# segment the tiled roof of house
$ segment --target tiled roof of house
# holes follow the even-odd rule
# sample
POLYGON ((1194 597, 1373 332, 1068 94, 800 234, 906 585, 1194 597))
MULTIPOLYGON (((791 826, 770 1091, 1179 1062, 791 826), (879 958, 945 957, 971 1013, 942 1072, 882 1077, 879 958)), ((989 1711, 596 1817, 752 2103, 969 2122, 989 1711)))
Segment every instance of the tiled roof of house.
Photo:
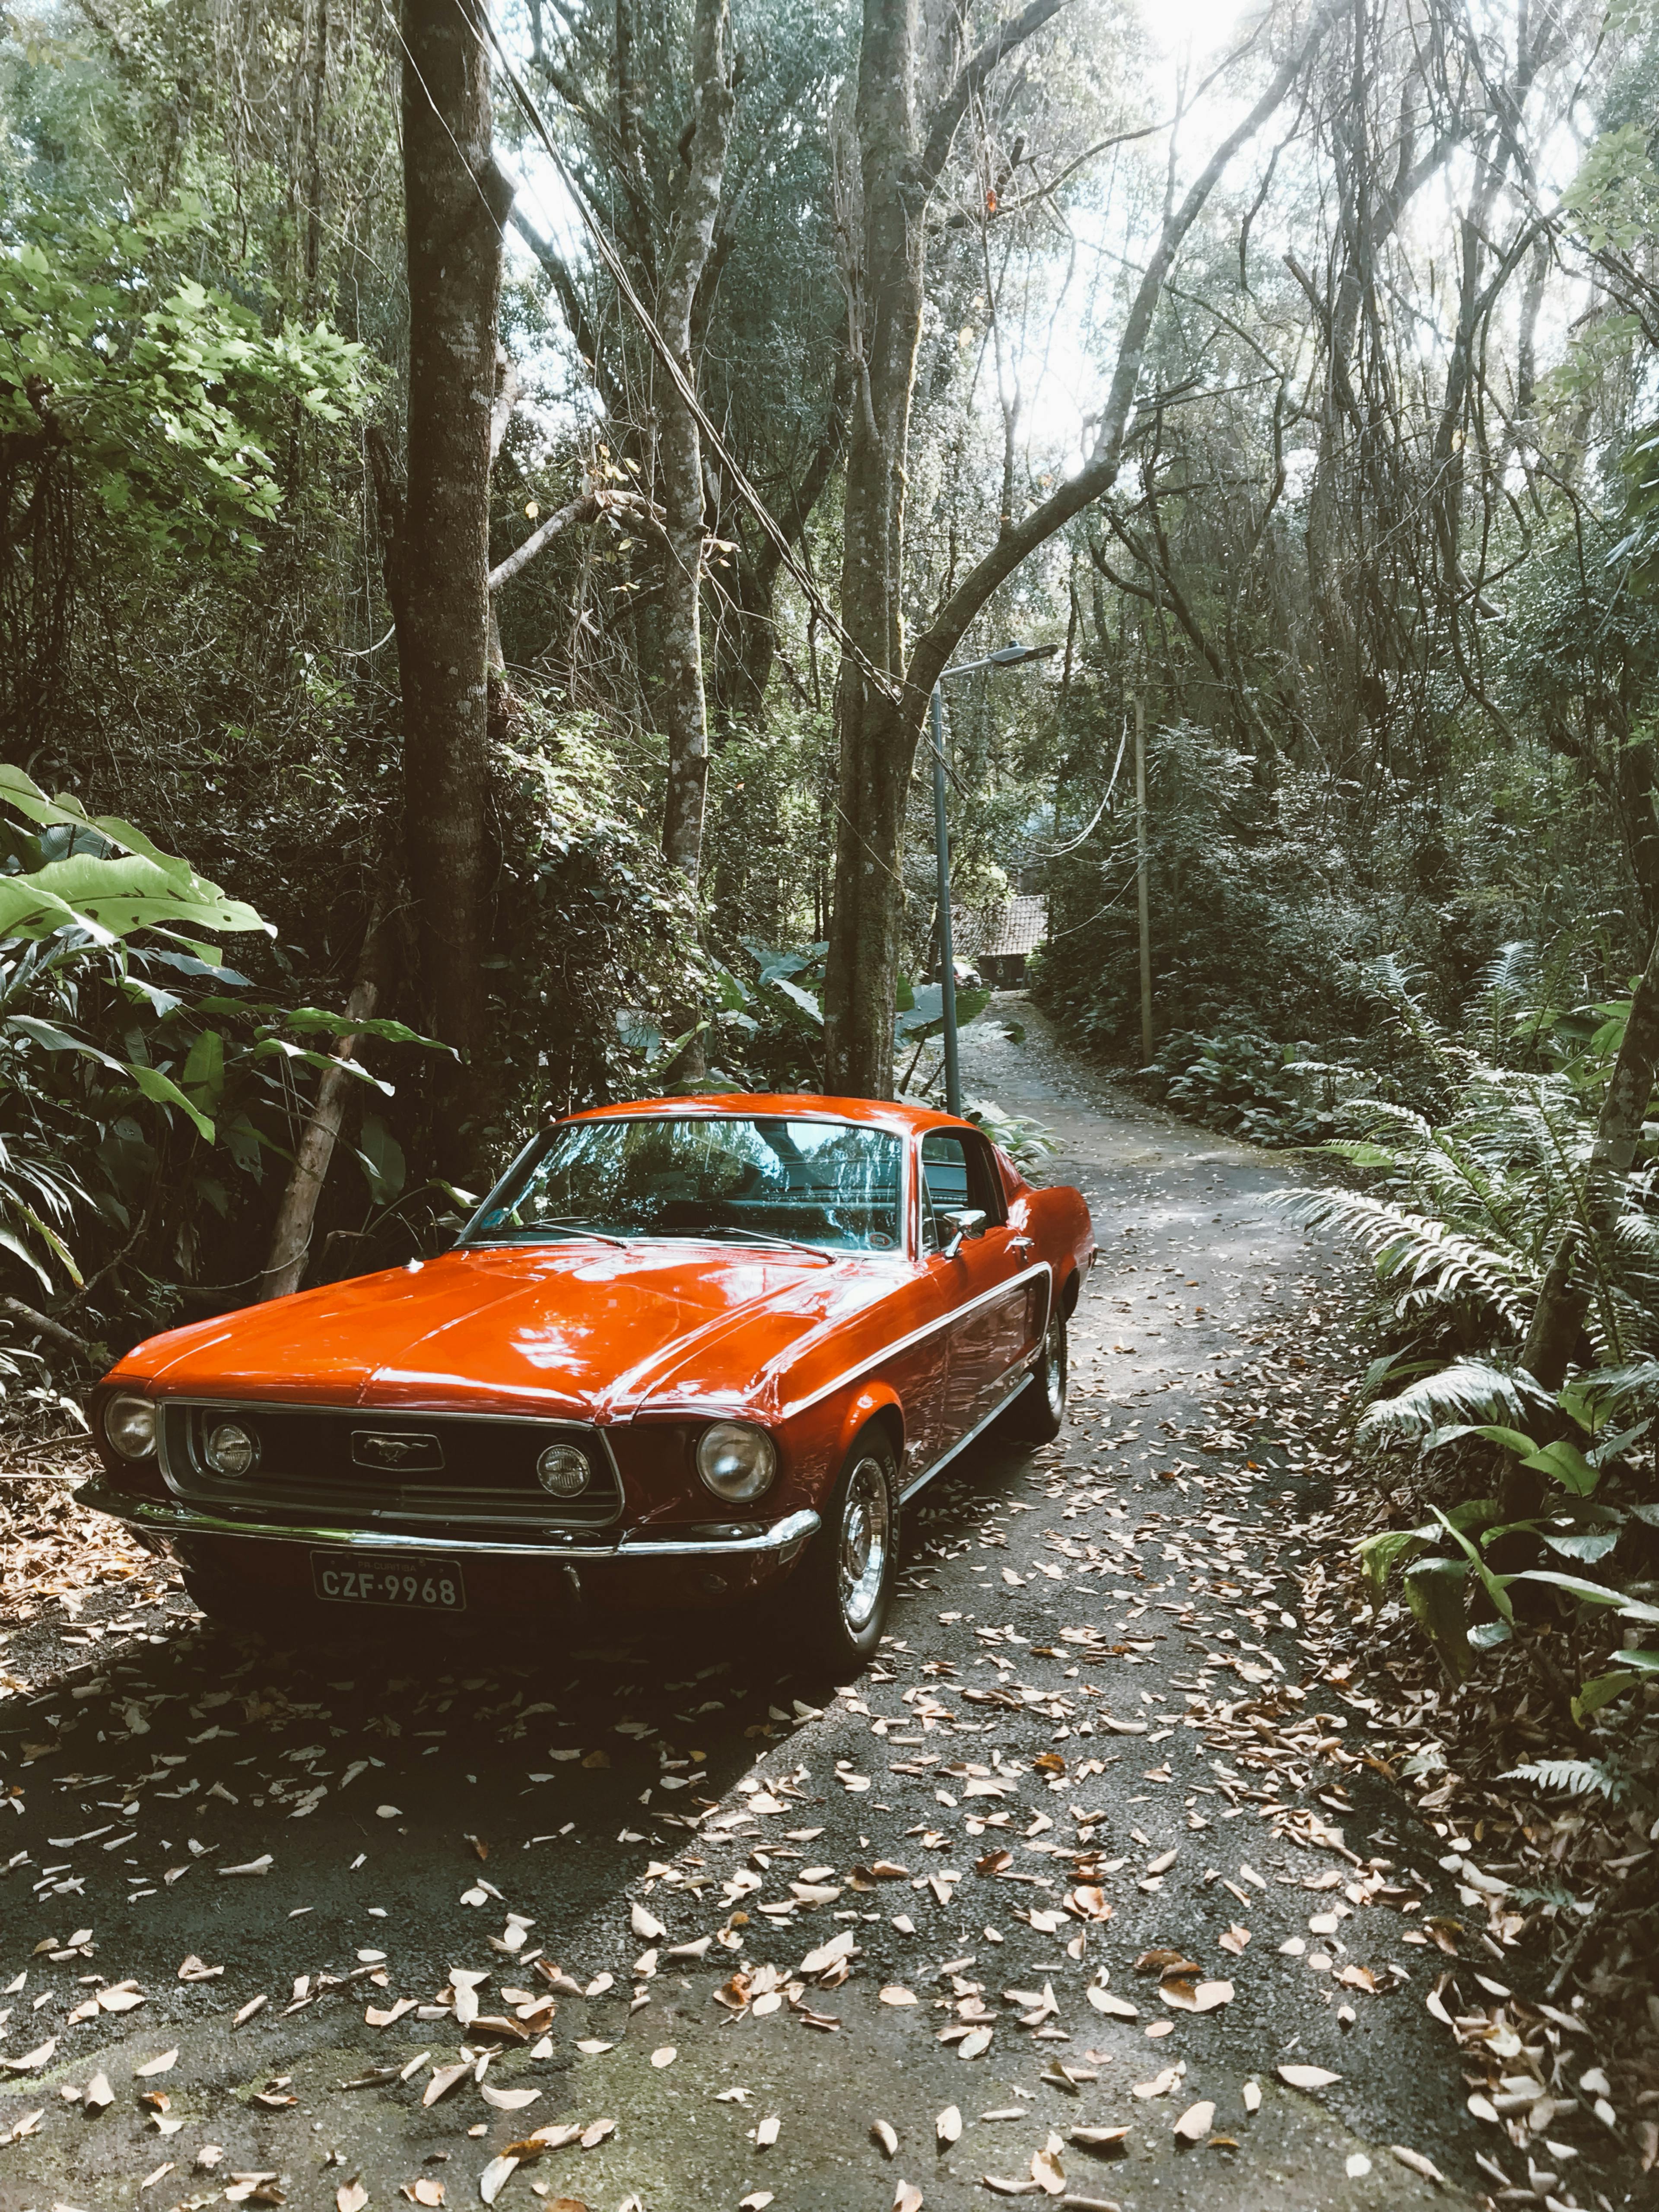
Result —
POLYGON ((1048 931, 1045 898, 1036 895, 1016 895, 1000 908, 952 912, 952 933, 958 958, 978 959, 1028 953, 1045 940, 1048 931))

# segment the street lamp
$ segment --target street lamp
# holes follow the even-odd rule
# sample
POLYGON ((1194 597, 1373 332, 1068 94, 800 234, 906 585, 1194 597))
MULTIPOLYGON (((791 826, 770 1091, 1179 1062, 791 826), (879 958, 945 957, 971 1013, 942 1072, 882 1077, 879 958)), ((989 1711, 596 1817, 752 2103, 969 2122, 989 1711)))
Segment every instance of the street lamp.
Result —
POLYGON ((942 1011, 947 1112, 959 1115, 962 1107, 951 905, 942 684, 945 680, 993 668, 1012 667, 1049 657, 1060 649, 1057 644, 1030 646, 1012 642, 979 660, 944 669, 931 690, 930 708, 935 823, 937 884, 941 958, 942 1011))

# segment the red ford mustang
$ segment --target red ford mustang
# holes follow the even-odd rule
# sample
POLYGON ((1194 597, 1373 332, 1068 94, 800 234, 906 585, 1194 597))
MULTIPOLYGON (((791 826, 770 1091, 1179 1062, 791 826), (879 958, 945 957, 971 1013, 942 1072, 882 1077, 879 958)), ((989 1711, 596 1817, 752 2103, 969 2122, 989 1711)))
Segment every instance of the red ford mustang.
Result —
POLYGON ((106 1474, 77 1494, 176 1556, 203 1609, 236 1626, 278 1607, 517 1612, 583 1604, 640 1608, 724 1605, 787 1583, 787 1620, 822 1663, 853 1672, 876 1650, 891 1591, 902 1504, 995 1419, 1027 1440, 1052 1438, 1065 1417, 1067 1319, 1096 1250, 1087 1206, 1075 1188, 1033 1188, 971 1123, 905 1106, 804 1095, 641 1101, 571 1116, 535 1138, 446 1254, 173 1330, 137 1346, 99 1386, 93 1423, 106 1474))

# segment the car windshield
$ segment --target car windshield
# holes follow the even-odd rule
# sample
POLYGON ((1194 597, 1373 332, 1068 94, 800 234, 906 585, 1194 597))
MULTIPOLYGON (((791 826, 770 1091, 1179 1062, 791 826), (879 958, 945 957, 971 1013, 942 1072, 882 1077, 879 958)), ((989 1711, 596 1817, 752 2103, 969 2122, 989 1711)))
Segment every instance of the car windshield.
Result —
POLYGON ((802 1243, 827 1249, 892 1252, 900 1249, 900 1139, 892 1133, 832 1120, 707 1115, 638 1115, 567 1123, 497 1192, 468 1231, 468 1243, 533 1242, 580 1236, 726 1238, 748 1245, 802 1243))

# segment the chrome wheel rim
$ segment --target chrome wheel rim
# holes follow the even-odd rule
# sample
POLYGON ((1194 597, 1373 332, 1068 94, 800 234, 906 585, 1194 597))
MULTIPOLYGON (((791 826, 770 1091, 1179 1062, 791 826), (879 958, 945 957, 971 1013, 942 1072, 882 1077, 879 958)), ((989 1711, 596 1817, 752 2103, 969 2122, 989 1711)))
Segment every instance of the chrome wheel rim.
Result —
POLYGON ((854 1469, 848 1485, 839 1534, 838 1573, 841 1610, 846 1627, 855 1635, 866 1629, 875 1613, 886 1572, 890 1546, 890 1510, 888 1484, 882 1465, 872 1458, 861 1461, 854 1469))
POLYGON ((1066 1386, 1065 1367, 1064 1322, 1057 1314, 1051 1321, 1046 1334, 1044 1346, 1044 1387, 1050 1413, 1057 1421, 1062 1417, 1065 1410, 1066 1386))

